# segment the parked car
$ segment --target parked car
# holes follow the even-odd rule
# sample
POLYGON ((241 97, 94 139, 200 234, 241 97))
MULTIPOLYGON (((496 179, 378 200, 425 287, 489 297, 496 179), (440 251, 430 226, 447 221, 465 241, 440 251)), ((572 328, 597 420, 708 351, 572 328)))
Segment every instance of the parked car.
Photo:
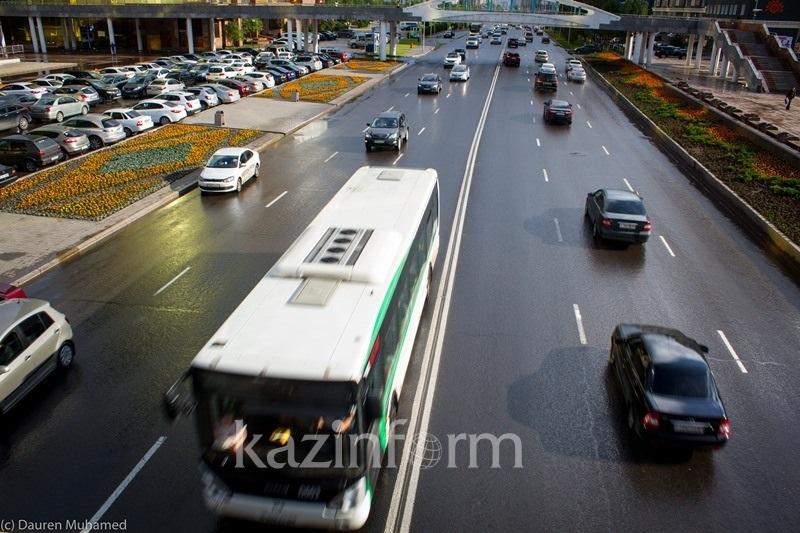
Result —
POLYGON ((30 113, 33 119, 40 121, 50 121, 61 122, 66 118, 81 114, 86 115, 89 111, 89 104, 72 96, 65 96, 57 95, 47 95, 41 98, 36 104, 31 107, 30 113))
POLYGON ((93 88, 102 102, 111 102, 121 98, 121 91, 117 87, 105 83, 101 80, 89 79, 81 79, 70 80, 70 85, 75 85, 73 86, 81 85, 93 88))
POLYGON ((90 143, 87 136, 81 132, 59 124, 50 124, 35 129, 28 132, 33 136, 40 136, 50 138, 58 144, 65 158, 71 157, 85 153, 90 149, 90 143))
POLYGON ((175 103, 161 100, 149 99, 140 102, 133 106, 133 109, 144 115, 150 116, 154 123, 157 123, 163 126, 168 124, 177 122, 187 117, 186 111, 184 107, 175 103))
POLYGON ((240 96, 245 97, 252 93, 250 86, 246 83, 233 79, 225 79, 217 81, 217 83, 224 86, 239 92, 240 96))
POLYGON ((124 71, 133 73, 134 76, 143 75, 147 73, 151 69, 142 65, 130 65, 128 66, 121 67, 124 71))
POLYGON ((269 62, 271 66, 284 67, 294 71, 299 75, 297 76, 303 76, 309 73, 308 67, 298 65, 293 62, 289 60, 280 59, 276 59, 269 62))
POLYGON ((543 121, 546 125, 554 123, 564 123, 568 125, 572 125, 573 117, 572 106, 569 102, 562 100, 554 100, 552 99, 545 102, 543 108, 543 121))
POLYGON ((102 114, 117 121, 122 125, 126 137, 130 137, 134 135, 151 129, 155 126, 151 117, 140 113, 134 109, 130 108, 114 108, 106 111, 102 114))
POLYGON ((121 88, 122 95, 126 98, 140 98, 145 96, 147 87, 155 78, 153 75, 149 74, 136 76, 127 81, 121 88))
POLYGON ((329 49, 324 52, 338 59, 342 62, 348 62, 351 58, 350 53, 346 51, 334 50, 329 49))
MULTIPOLYGON (((15 167, 11 166, 0 164, 0 188, 13 182, 18 178, 15 167)), ((0 300, 6 298, 15 297, 17 296, 8 296, 9 294, 13 294, 8 287, 12 287, 6 283, 0 283, 0 300)))
POLYGON ((231 79, 231 80, 240 82, 247 85, 250 94, 254 94, 261 91, 265 89, 264 85, 260 80, 252 78, 245 76, 238 76, 231 79))
POLYGON ((172 92, 164 93, 153 98, 155 100, 162 100, 172 102, 182 106, 186 111, 189 116, 199 113, 202 109, 199 99, 192 93, 185 91, 174 91, 172 92))
POLYGON ((0 94, 0 103, 7 106, 14 105, 20 106, 25 110, 29 112, 31 107, 37 103, 41 96, 21 93, 10 95, 6 95, 0 94))
POLYGON ((279 78, 281 83, 285 83, 286 81, 290 81, 298 78, 298 74, 296 72, 286 68, 274 66, 267 66, 263 68, 263 70, 272 74, 277 77, 276 82, 279 78))
POLYGON ((367 152, 371 152, 373 149, 387 147, 393 148, 398 151, 402 150, 403 145, 408 142, 409 134, 409 124, 404 113, 397 111, 381 112, 373 121, 367 124, 367 129, 365 133, 365 145, 367 152))
POLYGON ((118 75, 105 75, 102 79, 102 83, 110 86, 115 87, 121 91, 122 88, 132 77, 116 74, 118 75))
POLYGON ((185 90, 195 95, 199 101, 202 109, 207 109, 211 107, 214 107, 220 104, 220 100, 216 92, 212 89, 208 87, 190 87, 185 90))
POLYGON ((294 60, 295 64, 306 67, 311 71, 317 71, 322 70, 323 64, 317 56, 309 55, 299 55, 294 60))
POLYGON ((34 299, 15 299, 0 302, 0 414, 5 414, 35 387, 40 384, 54 371, 69 368, 74 360, 75 348, 71 326, 64 315, 53 309, 47 301, 34 299))
POLYGON ((7 94, 25 94, 40 97, 49 91, 45 88, 30 82, 17 82, 7 84, 0 87, 0 92, 7 94))
POLYGON ((726 445, 731 436, 731 425, 713 374, 707 360, 708 348, 677 330, 663 327, 633 324, 619 324, 612 333, 609 360, 610 369, 620 387, 627 414, 627 427, 639 439, 648 443, 683 447, 690 450, 699 447, 718 449, 726 445))
POLYGON ((13 129, 20 132, 27 130, 32 120, 32 118, 28 110, 18 104, 0 101, 0 131, 4 130, 13 129))
POLYGON ((101 77, 98 73, 94 71, 80 70, 68 70, 63 73, 71 76, 75 78, 86 79, 95 79, 99 81, 101 77))
POLYGON ((234 77, 237 73, 232 67, 223 65, 216 65, 210 67, 205 76, 208 81, 218 81, 224 79, 228 79, 234 77))
POLYGON ((221 103, 232 103, 241 99, 241 94, 237 90, 215 83, 210 84, 205 84, 198 87, 209 88, 215 92, 221 103))
POLYGON ((62 85, 67 82, 67 80, 74 78, 72 75, 64 73, 58 73, 54 74, 49 74, 40 78, 42 79, 51 80, 61 82, 62 85))
POLYGON ((202 192, 224 192, 233 191, 240 192, 244 183, 251 179, 257 179, 259 175, 260 159, 258 153, 246 148, 222 148, 213 154, 201 172, 198 185, 202 192))
POLYGON ((245 75, 245 78, 253 79, 258 81, 262 83, 263 88, 271 88, 275 86, 275 80, 272 74, 267 72, 263 72, 257 71, 245 75))
POLYGON ((126 136, 122 125, 116 120, 100 114, 90 114, 83 116, 70 119, 64 122, 64 125, 82 132, 86 134, 89 139, 91 149, 97 149, 107 145, 113 144, 123 140, 126 136))
POLYGON ((442 82, 441 77, 437 74, 432 73, 430 74, 426 74, 419 78, 417 89, 418 94, 429 93, 433 93, 437 94, 441 93, 442 87, 442 82))
POLYGON ((13 166, 19 169, 29 172, 35 171, 42 167, 59 162, 64 158, 61 149, 57 143, 51 139, 44 137, 21 134, 15 134, 0 139, 0 163, 13 166))
POLYGON ((96 105, 102 101, 101 97, 93 87, 82 85, 69 85, 58 88, 54 93, 54 95, 63 96, 71 96, 90 106, 96 105))
POLYGON ((186 86, 178 80, 168 78, 166 79, 157 79, 152 81, 146 88, 146 94, 149 96, 156 96, 165 93, 175 91, 182 91, 186 86))
POLYGON ((647 215, 643 200, 636 194, 627 190, 605 189, 600 189, 587 195, 585 207, 585 217, 592 230, 593 237, 598 240, 604 239, 619 241, 626 243, 644 243, 648 241, 652 230, 652 225, 647 215))
POLYGON ((51 92, 64 84, 59 80, 51 79, 53 80, 41 78, 30 81, 30 83, 44 88, 46 91, 51 92))
POLYGON ((135 72, 130 71, 123 67, 107 67, 99 70, 99 74, 103 77, 107 75, 123 75, 129 78, 134 76, 135 72))
POLYGON ((657 58, 673 57, 681 59, 686 59, 687 49, 679 46, 665 45, 656 50, 654 54, 657 58))
POLYGON ((587 54, 594 53, 602 51, 601 50, 600 46, 593 44, 585 44, 575 49, 573 53, 580 54, 587 54))

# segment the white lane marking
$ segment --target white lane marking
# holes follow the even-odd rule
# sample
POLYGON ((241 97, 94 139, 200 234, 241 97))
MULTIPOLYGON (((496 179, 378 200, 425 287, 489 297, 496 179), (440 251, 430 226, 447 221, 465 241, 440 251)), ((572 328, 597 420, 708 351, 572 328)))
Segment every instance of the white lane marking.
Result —
POLYGON ((573 96, 574 96, 574 95, 573 91, 570 91, 570 95, 573 96))
POLYGON ((285 191, 279 195, 270 202, 269 203, 265 205, 265 209, 270 207, 276 203, 284 196, 289 192, 285 191))
POLYGON ((626 178, 623 178, 623 180, 628 188, 631 192, 635 192, 635 190, 630 183, 626 178))
POLYGON ((547 182, 549 181, 549 177, 546 169, 542 169, 544 177, 545 182, 547 182))
POLYGON ((446 96, 446 98, 450 98, 451 94, 449 92, 446 96))
POLYGON ((535 115, 532 119, 532 120, 535 125, 536 121, 535 115))
MULTIPOLYGON (((501 68, 498 62, 484 105, 468 156, 458 200, 448 246, 443 265, 443 274, 438 289, 432 316, 430 331, 426 344, 422 365, 423 371, 430 366, 427 394, 423 400, 424 382, 424 375, 420 377, 411 412, 411 419, 408 427, 411 432, 417 427, 417 421, 422 407, 418 436, 427 433, 436 385, 456 272, 465 217, 478 149, 501 68)), ((399 517, 401 533, 409 532, 419 478, 422 455, 415 453, 407 487, 405 483, 411 455, 411 445, 403 446, 403 452, 389 510, 385 524, 384 532, 394 532, 399 517), (398 517, 404 493, 406 495, 402 516, 398 517)))
POLYGON ((590 121, 587 120, 586 122, 588 127, 591 129, 592 129, 592 125, 591 125, 590 121))
POLYGON ((534 105, 533 100, 530 100, 530 105, 534 105))
POLYGON ((112 505, 132 481, 137 474, 143 469, 146 464, 159 448, 166 440, 167 436, 161 436, 151 447, 126 477, 103 504, 97 512, 89 520, 81 531, 81 533, 87 533, 94 530, 94 527, 112 505))
POLYGON ((403 157, 404 153, 400 153, 392 163, 393 166, 396 165, 399 160, 403 157))
POLYGON ((190 269, 192 267, 186 267, 186 268, 168 282, 158 290, 154 293, 154 297, 158 295, 165 290, 182 276, 187 273, 190 269))
POLYGON ((573 304, 573 308, 577 326, 578 330, 580 343, 583 345, 587 344, 586 336, 582 320, 581 312, 578 304, 573 304))
POLYGON ((434 112, 434 114, 438 114, 440 109, 441 108, 437 108, 434 112))
POLYGON ((541 146, 541 143, 539 138, 536 138, 536 142, 538 148, 539 147, 541 146))
POLYGON ((323 161, 323 163, 327 163, 328 162, 336 156, 340 152, 336 151, 323 161))
POLYGON ((673 251, 667 242, 665 238, 661 235, 659 235, 659 237, 661 241, 666 248, 668 252, 672 257, 676 257, 675 253, 673 251))
POLYGON ((578 109, 582 109, 580 104, 576 104, 578 108, 578 109))
POLYGON ((557 237, 558 242, 563 242, 563 240, 559 222, 557 218, 554 218, 554 222, 556 231, 557 237))
POLYGON ((530 78, 527 78, 527 82, 530 82, 530 78))
POLYGON ((417 135, 419 136, 420 135, 425 131, 426 127, 423 127, 418 133, 417 135))
POLYGON ((606 147, 603 144, 602 148, 606 155, 610 155, 610 154, 606 147))
POLYGON ((387 112, 391 112, 394 108, 394 106, 392 106, 385 111, 387 112))
POLYGON ((369 128, 370 127, 365 127, 362 131, 362 133, 365 133, 369 128))
POLYGON ((742 373, 748 373, 747 369, 743 364, 738 355, 722 330, 717 330, 718 335, 720 336, 723 342, 731 355, 736 362, 740 369, 742 373))
POLYGON ((404 97, 408 97, 410 94, 411 93, 405 93, 404 97))

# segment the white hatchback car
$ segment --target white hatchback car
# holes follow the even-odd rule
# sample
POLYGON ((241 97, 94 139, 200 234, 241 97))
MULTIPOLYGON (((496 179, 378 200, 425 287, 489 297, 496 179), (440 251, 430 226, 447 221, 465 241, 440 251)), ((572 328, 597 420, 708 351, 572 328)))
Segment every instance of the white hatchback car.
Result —
POLYGON ((449 76, 449 81, 468 81, 470 77, 470 70, 468 66, 463 64, 455 65, 452 69, 449 76))
POLYGON ((202 171, 198 183, 201 192, 226 192, 233 191, 240 192, 244 183, 251 179, 258 179, 260 160, 258 153, 246 148, 236 148, 232 147, 218 150, 212 155, 202 171))
POLYGON ((163 125, 177 122, 187 117, 186 111, 184 107, 176 103, 153 99, 143 100, 133 106, 133 109, 144 115, 149 116, 156 123, 163 125))
POLYGON ((193 115, 202 111, 201 103, 196 95, 187 91, 175 91, 171 92, 165 93, 152 98, 156 100, 162 100, 174 103, 183 106, 187 113, 187 115, 193 115))
POLYGON ((0 414, 6 413, 37 385, 56 369, 70 367, 73 363, 75 352, 72 329, 65 316, 54 309, 46 301, 34 299, 12 299, 0 301, 0 414))
POLYGON ((176 91, 181 91, 186 87, 183 83, 171 78, 164 79, 155 79, 147 86, 146 91, 148 96, 155 96, 169 92, 176 91))
POLYGON ((547 51, 545 50, 538 50, 535 54, 535 62, 543 63, 547 63, 549 60, 549 55, 547 51))
POLYGON ((103 113, 104 115, 117 120, 123 127, 126 137, 130 137, 133 135, 153 128, 154 124, 153 120, 150 116, 142 114, 131 108, 115 108, 107 110, 103 113))

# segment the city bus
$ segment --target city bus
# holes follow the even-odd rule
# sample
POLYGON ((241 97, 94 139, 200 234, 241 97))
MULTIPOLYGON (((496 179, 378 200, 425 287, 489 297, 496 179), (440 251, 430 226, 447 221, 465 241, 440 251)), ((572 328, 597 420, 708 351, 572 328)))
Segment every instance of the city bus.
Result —
POLYGON ((202 452, 200 465, 206 506, 222 515, 284 525, 356 530, 366 522, 382 461, 391 443, 401 390, 430 286, 439 246, 439 190, 436 170, 362 167, 351 177, 203 346, 184 375, 165 393, 165 405, 171 417, 192 412, 202 452))
POLYGON ((470 23, 469 28, 469 32, 472 33, 480 33, 480 32, 482 28, 482 24, 480 23, 470 23))

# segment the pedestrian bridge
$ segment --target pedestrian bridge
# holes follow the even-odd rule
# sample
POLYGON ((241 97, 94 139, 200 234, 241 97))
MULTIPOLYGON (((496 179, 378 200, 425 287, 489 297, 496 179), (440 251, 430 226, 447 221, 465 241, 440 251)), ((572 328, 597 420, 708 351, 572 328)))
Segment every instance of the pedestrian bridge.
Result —
POLYGON ((537 26, 582 28, 597 29, 601 26, 619 21, 620 17, 589 5, 571 0, 431 0, 404 8, 405 12, 416 18, 426 21, 438 21, 458 23, 504 23, 525 24, 537 26))

